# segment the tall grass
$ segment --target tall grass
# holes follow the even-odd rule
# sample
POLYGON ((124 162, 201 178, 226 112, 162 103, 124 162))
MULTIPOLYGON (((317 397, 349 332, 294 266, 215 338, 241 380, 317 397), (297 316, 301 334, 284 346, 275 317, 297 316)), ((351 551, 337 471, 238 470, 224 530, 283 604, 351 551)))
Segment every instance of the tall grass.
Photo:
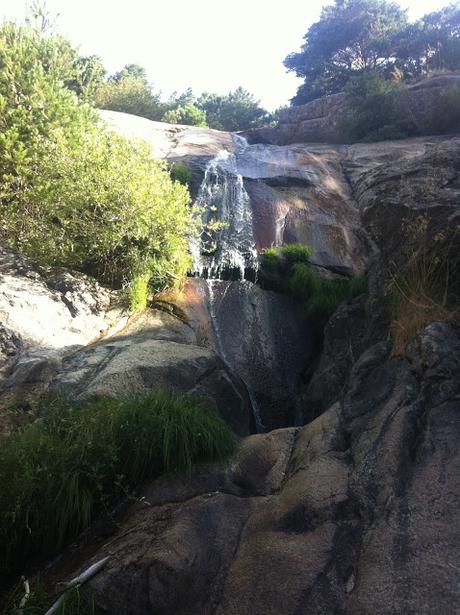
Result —
POLYGON ((425 327, 432 322, 441 321, 460 322, 460 294, 459 265, 454 258, 448 257, 444 259, 422 252, 422 254, 414 253, 404 267, 391 272, 390 291, 392 302, 392 318, 390 328, 390 333, 393 343, 393 355, 398 356, 404 355, 407 344, 413 338, 425 327))
MULTIPOLYGON (((401 254, 398 262, 389 263, 388 267, 390 280, 389 291, 391 310, 390 334, 393 342, 393 354, 397 356, 404 355, 407 343, 431 322, 440 321, 460 322, 460 225, 452 223, 450 227, 440 231, 435 227, 436 219, 431 217, 427 211, 414 214, 402 220, 401 229, 402 234, 401 247, 401 254)), ((421 196, 424 200, 436 198, 436 186, 429 180, 421 186, 421 196)), ((412 189, 411 198, 415 200, 420 198, 412 189)))
POLYGON ((192 398, 176 398, 156 393, 134 399, 124 400, 102 399, 81 404, 77 404, 61 399, 50 401, 43 419, 9 438, 0 450, 0 575, 15 571, 30 558, 52 554, 89 525, 96 514, 106 509, 141 482, 167 471, 190 471, 194 462, 224 458, 232 452, 236 439, 222 420, 202 401, 192 398))

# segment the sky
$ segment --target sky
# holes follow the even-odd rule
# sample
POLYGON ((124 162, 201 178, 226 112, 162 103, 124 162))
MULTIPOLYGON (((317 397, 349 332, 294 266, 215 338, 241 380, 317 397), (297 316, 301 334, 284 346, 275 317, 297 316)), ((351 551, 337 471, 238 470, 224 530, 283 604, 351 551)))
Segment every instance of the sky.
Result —
MULTIPOLYGON (((145 66, 150 82, 167 97, 174 91, 181 92, 191 87, 196 95, 206 91, 226 94, 240 85, 254 94, 270 112, 285 103, 292 97, 301 81, 283 68, 283 60, 287 54, 300 48, 303 36, 311 24, 319 18, 321 8, 330 2, 319 0, 180 0, 47 0, 46 5, 51 15, 59 15, 56 22, 56 31, 65 36, 85 55, 98 54, 111 74, 130 62, 145 66)), ((410 18, 414 19, 448 4, 450 0, 401 0, 400 5, 408 9, 410 18)), ((22 20, 25 14, 26 0, 0 0, 0 19, 22 20)))

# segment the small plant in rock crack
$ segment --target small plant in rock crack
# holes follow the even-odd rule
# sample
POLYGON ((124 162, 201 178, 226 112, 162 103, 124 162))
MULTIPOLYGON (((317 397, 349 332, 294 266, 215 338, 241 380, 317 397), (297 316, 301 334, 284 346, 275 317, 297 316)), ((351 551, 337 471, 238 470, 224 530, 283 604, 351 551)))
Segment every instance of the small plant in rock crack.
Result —
POLYGON ((390 276, 389 291, 391 302, 391 317, 390 333, 393 343, 393 355, 398 356, 404 354, 407 343, 420 331, 431 322, 438 321, 460 322, 460 263, 458 245, 460 234, 460 226, 449 230, 449 237, 446 231, 430 234, 430 226, 432 222, 426 212, 407 219, 401 227, 407 239, 403 256, 403 262, 391 262, 389 269, 390 276))
POLYGON ((272 247, 264 250, 261 259, 262 274, 266 276, 268 285, 277 290, 287 293, 305 305, 307 313, 319 323, 324 324, 337 308, 342 301, 358 296, 367 291, 367 281, 364 275, 349 278, 327 277, 318 273, 311 264, 310 261, 313 251, 311 247, 299 244, 287 244, 278 248, 272 247))

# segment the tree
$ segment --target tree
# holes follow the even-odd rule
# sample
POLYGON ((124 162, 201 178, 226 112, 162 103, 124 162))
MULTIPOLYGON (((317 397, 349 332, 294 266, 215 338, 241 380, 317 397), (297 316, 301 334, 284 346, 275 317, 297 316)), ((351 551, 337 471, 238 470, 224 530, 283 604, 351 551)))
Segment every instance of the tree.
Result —
POLYGON ((141 82, 148 87, 148 80, 146 70, 141 66, 137 64, 126 64, 122 69, 111 76, 109 80, 115 82, 119 82, 128 77, 133 78, 141 82))
POLYGON ((162 121, 173 124, 194 125, 192 126, 207 127, 206 116, 206 112, 193 104, 188 103, 177 107, 166 112, 162 119, 162 121))
POLYGON ((334 4, 323 9, 320 20, 312 25, 304 37, 305 42, 300 52, 289 54, 284 62, 287 69, 294 72, 305 80, 292 101, 295 104, 302 104, 320 96, 340 92, 350 78, 367 70, 387 73, 394 63, 396 54, 395 37, 407 24, 406 13, 398 4, 384 0, 335 0, 334 4))
POLYGON ((72 79, 66 80, 66 85, 80 96, 91 98, 95 95, 96 91, 100 89, 103 85, 106 72, 100 57, 95 54, 90 56, 77 56, 74 61, 74 70, 75 74, 72 79))
POLYGON ((226 95, 213 94, 205 92, 196 101, 197 106, 206 112, 206 116, 209 127, 214 129, 232 131, 245 130, 264 125, 270 122, 270 114, 260 106, 260 102, 256 100, 252 94, 240 87, 226 95))

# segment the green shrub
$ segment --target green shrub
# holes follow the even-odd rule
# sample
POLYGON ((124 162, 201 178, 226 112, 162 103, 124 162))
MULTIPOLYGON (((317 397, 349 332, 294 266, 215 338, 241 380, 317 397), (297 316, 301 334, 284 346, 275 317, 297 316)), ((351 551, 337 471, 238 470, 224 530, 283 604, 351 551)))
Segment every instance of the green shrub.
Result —
POLYGON ((194 125, 192 126, 207 127, 206 118, 206 112, 193 104, 189 103, 181 106, 179 106, 166 112, 162 119, 162 121, 173 124, 194 125))
POLYGON ((404 83, 386 79, 374 72, 368 71, 350 80, 345 89, 347 97, 347 110, 340 121, 339 131, 346 141, 355 142, 359 141, 368 142, 389 139, 400 139, 416 135, 417 129, 410 116, 405 100, 407 89, 404 83))
POLYGON ((192 178, 192 172, 190 168, 186 165, 181 163, 174 163, 170 170, 170 176, 173 181, 178 181, 181 185, 189 186, 192 178))
POLYGON ((143 311, 146 309, 147 305, 149 290, 149 282, 151 278, 151 271, 149 271, 134 278, 130 286, 130 306, 132 311, 143 311))
POLYGON ((261 262, 261 269, 262 278, 268 274, 269 286, 275 289, 288 294, 304 304, 308 314, 322 324, 331 316, 341 302, 366 292, 367 282, 365 276, 355 276, 349 279, 341 278, 331 278, 320 275, 311 265, 310 261, 313 251, 310 247, 298 244, 288 244, 279 248, 270 248, 263 251, 261 262))
POLYGON ((261 254, 261 265, 266 271, 275 272, 280 268, 282 260, 278 248, 274 247, 270 247, 263 250, 261 254))
POLYGON ((117 80, 110 80, 102 84, 92 96, 93 101, 96 107, 103 109, 117 111, 131 114, 143 117, 155 121, 160 121, 165 113, 166 105, 160 101, 159 95, 153 93, 149 85, 142 79, 130 74, 129 73, 117 80))
POLYGON ((287 287, 290 294, 298 299, 305 300, 314 295, 318 288, 319 284, 319 277, 313 270, 309 264, 305 263, 295 263, 290 270, 287 279, 287 287))
POLYGON ((147 144, 131 143, 99 126, 95 112, 63 85, 63 70, 59 61, 61 44, 33 30, 6 24, 0 30, 0 239, 9 245, 46 263, 71 267, 92 274, 103 282, 119 287, 150 270, 152 274, 151 286, 161 289, 180 280, 189 267, 188 236, 194 227, 187 188, 171 180, 164 163, 154 160, 147 144))
POLYGON ((308 263, 313 251, 310 247, 300 244, 286 244, 280 247, 272 247, 264 249, 261 256, 261 266, 267 271, 274 272, 283 270, 296 263, 308 263))
POLYGON ((20 433, 10 436, 0 450, 0 569, 11 572, 30 557, 51 554, 86 527, 98 512, 109 509, 114 502, 140 483, 167 471, 183 470, 190 471, 194 462, 224 458, 233 451, 234 437, 222 420, 203 402, 194 398, 174 398, 161 394, 150 394, 143 397, 124 400, 104 399, 78 404, 61 399, 49 401, 43 418, 20 433))
POLYGON ((313 249, 308 246, 300 244, 286 244, 281 247, 281 253, 282 257, 286 260, 288 264, 301 263, 308 263, 313 253, 313 249))

